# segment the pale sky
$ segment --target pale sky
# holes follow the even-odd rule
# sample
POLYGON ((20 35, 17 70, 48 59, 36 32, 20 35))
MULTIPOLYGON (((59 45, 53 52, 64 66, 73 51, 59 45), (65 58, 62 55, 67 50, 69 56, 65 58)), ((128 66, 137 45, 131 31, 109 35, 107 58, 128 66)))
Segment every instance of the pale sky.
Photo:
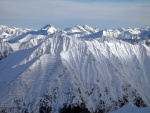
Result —
POLYGON ((92 27, 93 27, 101 29, 125 27, 125 28, 130 27, 150 27, 150 0, 0 0, 0 25, 6 25, 10 27, 31 28, 35 28, 39 29, 43 27, 43 26, 47 24, 51 24, 61 29, 62 29, 76 25, 82 25, 86 24, 92 27))

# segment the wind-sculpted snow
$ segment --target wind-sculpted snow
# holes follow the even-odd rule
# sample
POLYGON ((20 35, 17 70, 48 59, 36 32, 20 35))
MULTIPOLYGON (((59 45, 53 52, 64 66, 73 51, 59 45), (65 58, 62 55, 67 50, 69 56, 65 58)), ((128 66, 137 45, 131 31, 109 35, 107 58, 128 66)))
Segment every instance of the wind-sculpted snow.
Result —
POLYGON ((0 112, 13 113, 59 113, 82 113, 80 112, 89 113, 106 113, 117 109, 128 103, 131 103, 138 107, 143 107, 150 106, 150 69, 149 71, 150 61, 149 33, 149 28, 141 29, 126 29, 122 28, 115 30, 99 31, 88 26, 77 26, 63 30, 60 30, 51 25, 47 25, 40 30, 27 32, 16 37, 11 38, 6 42, 2 42, 0 48, 12 48, 6 51, 12 51, 9 56, 0 61, 0 112), (139 43, 132 43, 123 39, 141 39, 139 43), (136 34, 136 38, 132 37, 136 34), (127 37, 128 33, 130 37, 127 37))

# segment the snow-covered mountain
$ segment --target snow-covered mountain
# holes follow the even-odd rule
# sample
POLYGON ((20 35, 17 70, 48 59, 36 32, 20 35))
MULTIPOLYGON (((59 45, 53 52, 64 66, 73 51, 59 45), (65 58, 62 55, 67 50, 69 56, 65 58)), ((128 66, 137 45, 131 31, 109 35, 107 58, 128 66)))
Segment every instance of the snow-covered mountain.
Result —
MULTIPOLYGON (((59 30, 58 28, 48 24, 39 30, 26 30, 17 35, 4 36, 0 37, 1 40, 0 45, 0 98, 0 112, 13 113, 11 112, 20 113, 73 113, 105 113, 113 111, 129 103, 131 103, 138 107, 143 107, 150 106, 150 28, 120 28, 112 30, 100 30, 92 28, 86 25, 82 26, 76 26, 62 30, 59 30)), ((9 27, 0 26, 0 33, 3 34, 9 27)), ((21 31, 21 29, 17 28, 21 31)))

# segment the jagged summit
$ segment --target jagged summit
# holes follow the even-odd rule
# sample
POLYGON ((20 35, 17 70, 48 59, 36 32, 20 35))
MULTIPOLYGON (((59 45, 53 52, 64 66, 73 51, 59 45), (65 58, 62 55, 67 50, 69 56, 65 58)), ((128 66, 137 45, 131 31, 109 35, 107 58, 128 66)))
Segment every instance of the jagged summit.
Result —
POLYGON ((50 24, 45 25, 41 30, 44 31, 46 31, 48 35, 53 34, 55 32, 59 30, 59 29, 50 24))
POLYGON ((45 25, 42 29, 43 30, 48 30, 50 28, 56 28, 57 30, 57 28, 50 24, 45 25))
POLYGON ((117 109, 129 103, 138 107, 146 107, 150 106, 150 72, 149 68, 150 62, 150 28, 128 28, 100 30, 97 30, 86 25, 82 26, 74 26, 63 30, 59 30, 55 27, 51 25, 47 25, 39 30, 34 31, 34 30, 16 35, 12 33, 9 37, 5 37, 1 34, 6 33, 7 29, 0 30, 0 83, 0 112, 13 113, 41 113, 45 112, 52 113, 76 113, 106 113, 117 109))

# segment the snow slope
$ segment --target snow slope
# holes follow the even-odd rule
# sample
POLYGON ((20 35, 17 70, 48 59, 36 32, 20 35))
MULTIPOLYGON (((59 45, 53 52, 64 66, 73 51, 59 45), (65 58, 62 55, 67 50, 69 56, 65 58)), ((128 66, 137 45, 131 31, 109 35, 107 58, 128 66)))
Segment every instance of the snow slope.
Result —
POLYGON ((137 107, 129 103, 129 104, 126 105, 121 108, 120 109, 113 112, 110 113, 149 113, 150 111, 150 107, 140 108, 137 107))
POLYGON ((76 26, 62 30, 59 29, 51 25, 47 25, 39 30, 32 30, 11 38, 6 42, 1 42, 0 51, 5 57, 0 62, 0 112, 33 113, 43 112, 50 113, 71 113, 75 112, 94 113, 105 113, 113 111, 121 107, 126 104, 125 108, 131 106, 126 103, 131 103, 138 107, 143 107, 150 106, 150 69, 150 53, 149 40, 150 28, 136 28, 130 29, 121 28, 114 30, 100 30, 94 29, 86 25, 82 26, 76 26), (139 38, 138 43, 133 43, 134 40, 139 38), (3 48, 6 48, 8 55, 6 55, 3 48))

